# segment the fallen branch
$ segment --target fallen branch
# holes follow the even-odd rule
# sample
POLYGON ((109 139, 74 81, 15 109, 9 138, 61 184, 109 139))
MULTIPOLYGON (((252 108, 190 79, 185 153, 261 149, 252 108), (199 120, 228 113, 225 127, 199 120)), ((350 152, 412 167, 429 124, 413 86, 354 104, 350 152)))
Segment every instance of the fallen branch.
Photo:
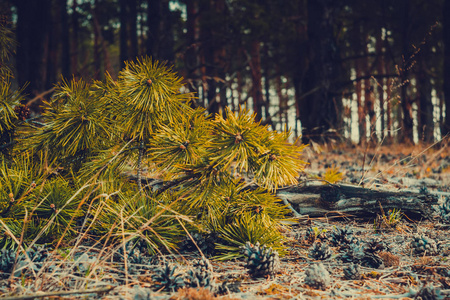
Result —
POLYGON ((320 217, 338 214, 350 215, 363 218, 371 218, 382 213, 381 209, 386 212, 392 209, 400 210, 409 218, 414 219, 431 218, 433 212, 432 205, 438 205, 438 196, 429 193, 397 192, 369 189, 358 186, 350 185, 324 185, 320 183, 302 187, 298 186, 284 189, 276 193, 279 197, 288 201, 296 213, 302 215, 307 215, 311 217, 320 217))

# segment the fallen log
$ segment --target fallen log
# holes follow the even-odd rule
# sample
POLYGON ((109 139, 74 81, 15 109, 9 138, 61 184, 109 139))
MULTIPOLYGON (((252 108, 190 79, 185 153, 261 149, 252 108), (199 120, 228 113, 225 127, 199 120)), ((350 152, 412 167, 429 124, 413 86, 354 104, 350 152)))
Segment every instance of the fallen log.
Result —
POLYGON ((352 185, 342 184, 330 184, 326 185, 320 183, 312 185, 289 187, 278 191, 277 196, 288 202, 297 213, 302 216, 318 217, 344 215, 367 219, 375 217, 379 214, 386 213, 390 210, 397 209, 409 218, 417 220, 422 219, 431 219, 433 211, 432 205, 438 205, 438 196, 430 193, 419 193, 399 191, 390 191, 370 189, 352 185))

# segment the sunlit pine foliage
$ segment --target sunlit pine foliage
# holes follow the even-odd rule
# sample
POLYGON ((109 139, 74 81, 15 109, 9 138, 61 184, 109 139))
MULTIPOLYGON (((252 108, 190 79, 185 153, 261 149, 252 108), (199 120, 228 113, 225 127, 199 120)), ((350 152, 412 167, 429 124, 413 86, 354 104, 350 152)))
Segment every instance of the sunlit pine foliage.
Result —
POLYGON ((65 233, 68 237, 74 233, 76 223, 76 218, 81 216, 83 212, 79 206, 82 197, 76 195, 75 190, 71 188, 70 183, 62 178, 55 178, 44 182, 42 189, 35 193, 34 201, 29 201, 29 211, 34 211, 33 218, 39 220, 46 220, 47 229, 43 236, 52 235, 53 240, 65 233))
POLYGON ((301 152, 307 146, 296 146, 296 143, 292 144, 287 142, 287 141, 292 132, 286 130, 282 132, 270 131, 268 138, 264 141, 265 147, 265 151, 260 153, 257 164, 255 175, 255 180, 260 186, 269 190, 270 191, 276 191, 279 186, 296 185, 298 181, 299 174, 307 163, 301 160, 301 152))
POLYGON ((127 62, 125 68, 119 72, 118 81, 118 85, 120 97, 115 103, 121 113, 117 117, 118 121, 123 124, 125 134, 131 138, 147 141, 156 129, 163 125, 168 125, 176 123, 182 119, 182 115, 192 110, 187 103, 191 100, 192 95, 188 93, 184 94, 180 93, 182 86, 182 78, 178 76, 171 68, 162 63, 147 57, 145 57, 135 62, 127 62))
POLYGON ((84 160, 93 150, 105 148, 108 144, 111 137, 110 124, 111 122, 104 113, 105 103, 102 103, 99 98, 95 98, 91 92, 90 86, 83 81, 75 79, 69 82, 64 81, 56 87, 55 94, 51 101, 45 103, 46 107, 42 115, 44 119, 44 126, 39 129, 32 141, 36 150, 48 150, 50 160, 63 159, 75 161, 80 160, 84 160))
POLYGON ((158 131, 151 137, 148 147, 149 158, 158 168, 162 172, 167 172, 169 178, 177 173, 179 165, 194 165, 201 162, 201 159, 207 155, 206 150, 211 140, 212 129, 210 120, 206 115, 205 110, 199 108, 189 115, 183 116, 184 118, 181 122, 170 125, 162 125, 158 131))
POLYGON ((210 158, 213 163, 225 168, 235 164, 236 168, 241 172, 253 171, 254 164, 259 154, 265 152, 265 148, 262 142, 269 133, 266 126, 262 126, 257 122, 255 122, 255 114, 250 114, 244 108, 236 115, 226 107, 226 116, 225 118, 218 114, 214 121, 214 138, 211 144, 211 150, 210 158))
POLYGON ((265 217, 252 216, 250 213, 244 213, 242 214, 236 215, 232 222, 218 222, 219 226, 217 230, 221 237, 222 241, 216 244, 216 249, 220 252, 215 258, 222 260, 238 258, 243 256, 239 247, 244 245, 248 241, 254 245, 258 242, 262 245, 267 245, 278 251, 280 255, 284 255, 286 252, 283 246, 284 237, 277 228, 276 224, 272 221, 264 219, 265 217))

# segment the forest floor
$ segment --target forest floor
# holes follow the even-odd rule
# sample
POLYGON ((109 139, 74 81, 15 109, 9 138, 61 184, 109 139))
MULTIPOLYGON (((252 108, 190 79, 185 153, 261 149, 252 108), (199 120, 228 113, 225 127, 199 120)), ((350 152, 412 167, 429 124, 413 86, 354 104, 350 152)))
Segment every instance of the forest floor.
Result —
MULTIPOLYGON (((387 221, 375 231, 375 219, 356 219, 349 216, 310 218, 304 217, 286 233, 288 254, 280 258, 280 271, 274 275, 261 278, 251 278, 248 274, 243 260, 221 261, 212 261, 214 285, 228 288, 229 294, 216 295, 208 289, 185 288, 172 293, 153 291, 152 268, 132 269, 125 274, 107 261, 97 264, 96 276, 84 277, 83 273, 92 268, 92 262, 101 255, 101 248, 96 257, 81 247, 78 258, 64 274, 55 271, 42 274, 33 283, 22 277, 11 277, 1 281, 0 295, 29 295, 29 299, 36 297, 82 299, 382 299, 450 299, 450 222, 446 224, 439 214, 439 204, 433 217, 427 220, 414 220, 400 213, 390 220, 380 209, 380 220, 387 221), (332 244, 334 231, 344 228, 353 233, 348 246, 332 244), (310 254, 315 241, 328 245, 330 257, 322 260, 314 259, 310 254), (321 263, 321 275, 308 282, 316 282, 316 287, 307 284, 308 270, 321 263), (344 274, 353 261, 358 260, 360 273, 348 280, 344 274), (352 243, 360 245, 358 253, 349 251, 352 243), (417 236, 423 237, 421 246, 413 245, 417 236), (368 245, 372 247, 374 254, 366 257, 368 245), (416 249, 430 245, 424 253, 416 249), (317 234, 308 235, 311 230, 317 234)), ((450 191, 450 148, 412 148, 398 146, 367 149, 354 147, 327 149, 315 145, 305 150, 304 160, 310 163, 305 171, 307 177, 324 175, 330 168, 342 173, 342 183, 363 184, 367 188, 375 189, 380 188, 395 190, 405 189, 414 190, 426 189, 431 193, 437 193, 441 206, 450 191)), ((175 256, 171 255, 164 258, 177 264, 179 272, 186 272, 194 259, 195 255, 175 256)), ((13 296, 9 299, 27 299, 13 296)))

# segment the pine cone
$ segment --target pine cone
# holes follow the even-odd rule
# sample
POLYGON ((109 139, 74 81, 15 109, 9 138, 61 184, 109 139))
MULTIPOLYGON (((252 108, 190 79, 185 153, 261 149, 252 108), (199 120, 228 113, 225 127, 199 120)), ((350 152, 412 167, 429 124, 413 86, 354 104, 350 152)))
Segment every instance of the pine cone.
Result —
POLYGON ((185 284, 181 273, 175 274, 177 266, 171 266, 167 263, 161 268, 157 268, 152 276, 152 280, 156 283, 153 286, 155 290, 162 290, 166 291, 173 292, 185 286, 185 284))
POLYGON ((213 275, 212 270, 212 266, 209 260, 205 258, 198 260, 194 260, 193 265, 193 270, 189 270, 186 278, 187 286, 192 287, 210 287, 212 281, 213 275))
POLYGON ((232 281, 234 282, 227 281, 223 281, 222 284, 216 286, 214 290, 214 294, 215 296, 219 296, 226 295, 232 293, 238 293, 242 291, 238 288, 241 286, 241 281, 232 281))
POLYGON ((272 248, 266 248, 266 244, 261 247, 258 241, 256 245, 252 245, 249 241, 244 245, 246 246, 241 246, 241 252, 246 256, 247 260, 246 268, 248 269, 249 274, 253 277, 260 277, 266 275, 274 275, 279 270, 280 264, 278 252, 272 250, 272 248))
POLYGON ((340 255, 339 258, 344 262, 346 262, 359 263, 364 256, 363 248, 358 244, 353 244, 348 247, 346 252, 340 255))
POLYGON ((331 233, 330 237, 330 241, 334 247, 335 245, 341 249, 345 249, 347 248, 352 244, 359 244, 359 240, 355 237, 353 235, 353 231, 349 228, 347 226, 344 228, 334 227, 332 232, 331 233))
POLYGON ((363 250, 366 253, 372 254, 381 252, 382 251, 389 251, 389 249, 386 243, 382 240, 378 238, 378 239, 373 238, 366 242, 366 243, 363 250))
POLYGON ((350 280, 357 280, 361 278, 361 274, 359 265, 357 264, 351 263, 349 266, 343 269, 345 279, 350 280))
POLYGON ((446 197, 445 200, 445 202, 439 207, 441 220, 445 223, 450 223, 450 197, 446 197))
POLYGON ((445 299, 441 296, 441 292, 439 288, 432 286, 425 286, 420 289, 415 296, 414 299, 431 300, 436 300, 445 299))
POLYGON ((203 254, 208 255, 214 255, 215 251, 215 247, 216 237, 214 234, 203 234, 196 232, 190 233, 192 239, 187 234, 184 239, 180 244, 180 252, 197 252, 199 247, 203 254), (198 247, 198 249, 192 240, 194 240, 198 247))
POLYGON ((331 249, 328 245, 329 244, 325 243, 315 242, 309 249, 309 257, 310 257, 316 260, 323 260, 327 259, 331 257, 333 253, 331 249))
POLYGON ((329 272, 328 272, 321 262, 317 264, 314 264, 309 267, 305 272, 306 277, 305 278, 304 283, 312 288, 324 290, 330 285, 331 281, 329 272))
POLYGON ((383 261, 378 255, 374 254, 365 254, 360 261, 360 264, 365 267, 374 268, 378 268, 383 265, 383 261))
POLYGON ((304 238, 307 242, 311 244, 315 242, 318 239, 322 240, 326 238, 326 235, 324 230, 321 230, 316 227, 308 227, 306 230, 304 238))
POLYGON ((9 273, 11 272, 15 262, 16 253, 17 251, 13 249, 1 249, 0 252, 0 271, 4 272, 5 273, 9 273))
POLYGON ((413 254, 418 255, 434 255, 438 254, 437 244, 436 243, 433 239, 429 238, 424 235, 416 235, 413 239, 411 243, 411 247, 413 251, 413 254))

